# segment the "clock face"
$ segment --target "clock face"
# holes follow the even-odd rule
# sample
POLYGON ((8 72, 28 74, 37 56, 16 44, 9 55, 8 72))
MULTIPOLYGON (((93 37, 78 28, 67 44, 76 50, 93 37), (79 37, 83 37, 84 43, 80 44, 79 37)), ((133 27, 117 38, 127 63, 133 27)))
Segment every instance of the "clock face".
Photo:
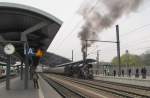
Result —
POLYGON ((10 55, 14 53, 15 51, 15 47, 11 44, 7 44, 6 46, 5 44, 4 51, 7 55, 10 55))

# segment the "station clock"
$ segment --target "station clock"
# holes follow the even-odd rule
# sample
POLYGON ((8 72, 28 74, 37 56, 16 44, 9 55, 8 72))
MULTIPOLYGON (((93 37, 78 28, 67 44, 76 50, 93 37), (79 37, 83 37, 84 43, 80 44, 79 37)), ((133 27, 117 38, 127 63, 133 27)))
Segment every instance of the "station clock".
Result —
POLYGON ((4 50, 5 54, 10 55, 14 53, 15 52, 15 48, 13 44, 9 43, 10 44, 6 44, 4 47, 4 50))

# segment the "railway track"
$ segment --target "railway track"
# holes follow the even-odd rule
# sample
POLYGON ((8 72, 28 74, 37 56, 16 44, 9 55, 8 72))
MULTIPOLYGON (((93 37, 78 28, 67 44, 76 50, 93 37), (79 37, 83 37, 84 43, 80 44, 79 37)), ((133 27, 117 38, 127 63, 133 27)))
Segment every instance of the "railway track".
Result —
MULTIPOLYGON (((4 77, 0 77, 0 83, 6 81, 6 76, 2 76, 4 77)), ((12 75, 11 74, 10 79, 17 77, 16 75, 12 75)))
POLYGON ((76 79, 71 78, 62 76, 54 75, 56 77, 63 79, 67 81, 69 81, 73 83, 80 84, 88 87, 94 89, 99 92, 103 91, 107 93, 112 94, 112 96, 115 95, 113 96, 118 96, 116 97, 115 98, 119 97, 122 98, 150 98, 150 88, 146 87, 131 85, 118 83, 118 84, 113 82, 99 81, 100 80, 96 81, 90 81, 86 80, 76 79))
POLYGON ((119 83, 113 82, 102 80, 93 80, 96 82, 101 83, 105 83, 114 85, 127 87, 132 88, 139 89, 143 90, 148 91, 150 90, 150 87, 141 86, 137 85, 139 86, 131 84, 119 83))
POLYGON ((4 81, 5 81, 5 76, 1 77, 0 78, 0 83, 4 81))
MULTIPOLYGON (((136 88, 135 86, 131 87, 129 86, 131 85, 127 86, 126 84, 124 88, 124 83, 122 86, 121 83, 118 87, 118 85, 111 84, 109 81, 109 84, 107 83, 89 81, 77 80, 70 80, 73 82, 79 83, 85 85, 86 85, 93 88, 106 91, 107 92, 120 96, 130 98, 150 98, 150 92, 149 90, 147 93, 147 90, 148 88, 147 87, 145 91, 145 88, 139 87, 137 86, 136 88)), ((150 91, 150 89, 149 87, 149 89, 150 91)))
POLYGON ((48 84, 52 86, 63 98, 86 98, 86 96, 84 96, 69 88, 63 85, 58 82, 51 79, 43 75, 42 76, 44 79, 45 80, 49 83, 48 84))

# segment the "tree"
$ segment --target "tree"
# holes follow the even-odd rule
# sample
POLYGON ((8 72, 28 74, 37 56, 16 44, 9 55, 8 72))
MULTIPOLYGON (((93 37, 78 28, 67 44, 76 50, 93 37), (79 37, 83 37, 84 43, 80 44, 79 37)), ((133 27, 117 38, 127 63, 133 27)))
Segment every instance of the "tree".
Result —
POLYGON ((111 62, 113 65, 117 65, 118 63, 118 58, 116 57, 114 57, 111 62))
POLYGON ((142 61, 142 64, 145 66, 150 66, 150 53, 148 52, 146 52, 140 56, 142 61))
MULTIPOLYGON (((140 56, 131 54, 123 54, 121 57, 121 65, 124 66, 129 66, 127 67, 132 66, 141 66, 142 64, 142 62, 140 56)), ((112 60, 112 64, 114 65, 118 65, 118 61, 117 57, 114 57, 112 60)))

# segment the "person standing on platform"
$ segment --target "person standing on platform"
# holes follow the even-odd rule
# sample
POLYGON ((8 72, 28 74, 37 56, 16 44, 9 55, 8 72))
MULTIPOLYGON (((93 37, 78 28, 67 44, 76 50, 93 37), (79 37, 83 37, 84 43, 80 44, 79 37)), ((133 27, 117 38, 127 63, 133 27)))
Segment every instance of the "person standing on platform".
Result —
POLYGON ((131 77, 131 69, 129 69, 128 72, 128 76, 131 77))
POLYGON ((147 71, 145 67, 141 69, 142 78, 145 79, 146 79, 146 75, 147 71))
POLYGON ((145 67, 144 67, 143 71, 144 69, 144 79, 146 79, 146 77, 147 71, 145 67))
POLYGON ((39 88, 38 82, 38 78, 39 78, 36 72, 33 73, 33 78, 34 88, 39 88))
POLYGON ((139 69, 137 68, 136 70, 135 77, 138 78, 139 78, 139 69))
POLYGON ((116 70, 114 70, 113 72, 114 74, 114 78, 116 75, 116 70))
POLYGON ((124 78, 124 70, 122 70, 122 75, 124 78))

